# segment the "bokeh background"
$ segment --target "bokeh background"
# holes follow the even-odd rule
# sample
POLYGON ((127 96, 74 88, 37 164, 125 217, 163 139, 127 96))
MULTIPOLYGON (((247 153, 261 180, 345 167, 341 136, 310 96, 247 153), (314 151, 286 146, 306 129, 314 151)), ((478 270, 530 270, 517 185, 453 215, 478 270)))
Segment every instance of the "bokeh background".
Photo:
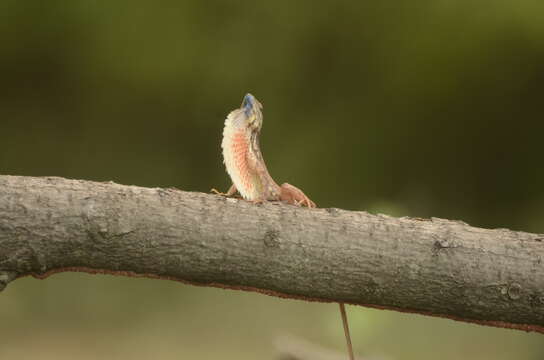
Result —
MULTIPOLYGON (((270 1, 266 2, 195 0, 143 2, 133 1, 0 1, 0 173, 13 175, 54 176, 207 192, 212 187, 227 189, 230 184, 222 164, 219 146, 224 118, 250 91, 263 102, 265 115, 261 144, 269 169, 277 181, 297 184, 322 207, 335 207, 404 216, 456 218, 481 227, 501 227, 544 233, 544 140, 544 3, 540 0, 494 1, 449 0, 347 1, 270 1)), ((277 359, 276 337, 289 335, 344 352, 344 341, 337 306, 278 299, 256 294, 188 286, 166 281, 129 279, 79 274, 58 274, 44 281, 27 278, 14 282, 0 296, 0 359, 277 359)), ((349 307, 356 353, 394 359, 544 359, 544 336, 392 312, 349 307)))

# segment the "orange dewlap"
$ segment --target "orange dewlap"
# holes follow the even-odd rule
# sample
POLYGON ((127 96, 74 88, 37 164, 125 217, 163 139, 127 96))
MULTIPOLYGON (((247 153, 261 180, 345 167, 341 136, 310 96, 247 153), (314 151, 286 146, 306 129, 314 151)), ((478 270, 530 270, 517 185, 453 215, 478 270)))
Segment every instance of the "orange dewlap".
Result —
POLYGON ((232 140, 232 152, 234 156, 234 163, 240 178, 247 193, 253 189, 253 183, 251 182, 249 165, 247 159, 249 147, 248 139, 243 130, 241 130, 233 135, 232 140))

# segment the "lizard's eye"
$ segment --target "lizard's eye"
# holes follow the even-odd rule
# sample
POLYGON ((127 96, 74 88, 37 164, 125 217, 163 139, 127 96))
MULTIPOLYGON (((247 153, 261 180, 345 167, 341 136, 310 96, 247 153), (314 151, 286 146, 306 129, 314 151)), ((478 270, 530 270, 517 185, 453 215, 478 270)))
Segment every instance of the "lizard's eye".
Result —
POLYGON ((249 122, 250 126, 254 128, 258 128, 259 124, 258 123, 258 119, 256 115, 254 114, 253 113, 249 120, 249 122))

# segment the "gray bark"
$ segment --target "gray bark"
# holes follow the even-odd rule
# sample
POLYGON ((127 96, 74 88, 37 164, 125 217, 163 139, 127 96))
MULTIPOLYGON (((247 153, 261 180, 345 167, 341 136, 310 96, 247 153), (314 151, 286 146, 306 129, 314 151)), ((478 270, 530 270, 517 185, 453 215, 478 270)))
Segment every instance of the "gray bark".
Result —
POLYGON ((218 196, 170 189, 150 188, 56 178, 0 176, 0 291, 12 280, 29 275, 42 278, 59 271, 107 272, 132 276, 144 276, 177 280, 193 284, 258 291, 271 295, 318 301, 340 302, 419 313, 490 325, 544 332, 544 236, 501 229, 490 230, 472 227, 462 222, 437 219, 396 218, 357 211, 334 209, 309 209, 276 203, 255 204, 218 196))

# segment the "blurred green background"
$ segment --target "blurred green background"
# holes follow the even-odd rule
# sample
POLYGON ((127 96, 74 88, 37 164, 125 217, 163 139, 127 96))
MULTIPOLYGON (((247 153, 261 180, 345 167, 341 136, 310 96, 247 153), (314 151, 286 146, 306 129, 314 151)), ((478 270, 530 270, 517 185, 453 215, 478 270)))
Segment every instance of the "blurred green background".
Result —
MULTIPOLYGON (((252 92, 264 105, 264 126, 260 143, 270 171, 278 182, 287 181, 302 188, 318 205, 407 216, 460 219, 480 227, 501 227, 544 233, 544 142, 544 2, 536 0, 482 2, 438 0, 364 2, 352 1, 280 1, 258 2, 230 1, 36 1, 6 0, 0 1, 0 173, 13 175, 56 176, 206 192, 212 187, 227 189, 230 184, 222 164, 219 146, 225 114, 239 105, 245 92, 252 92)), ((0 296, 0 359, 275 359, 274 339, 287 334, 344 352, 344 341, 337 306, 278 299, 256 294, 186 286, 174 282, 61 273, 43 281, 28 278, 15 281, 0 296)), ((480 359, 544 359, 544 336, 391 312, 348 307, 357 353, 391 359, 480 359)))

